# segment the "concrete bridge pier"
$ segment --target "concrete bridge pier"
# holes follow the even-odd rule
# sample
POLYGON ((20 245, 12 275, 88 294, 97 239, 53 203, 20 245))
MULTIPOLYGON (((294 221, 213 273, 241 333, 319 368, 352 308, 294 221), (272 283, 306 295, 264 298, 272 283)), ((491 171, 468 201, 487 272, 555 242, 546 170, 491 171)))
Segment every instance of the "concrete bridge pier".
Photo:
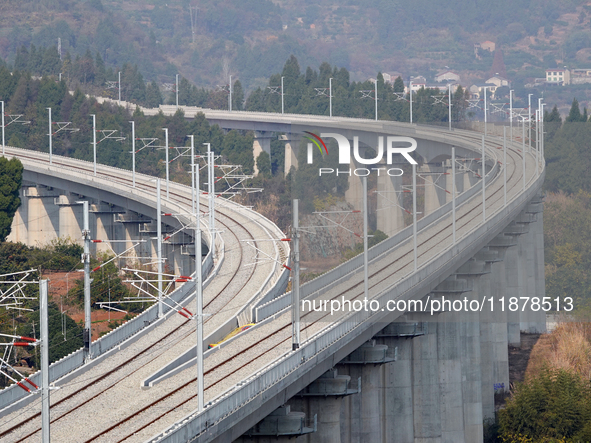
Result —
POLYGON ((444 204, 445 204, 448 199, 451 200, 451 190, 447 189, 448 181, 451 183, 451 179, 447 181, 447 169, 444 164, 438 163, 428 164, 428 163, 423 166, 421 173, 425 179, 425 216, 434 211, 444 204))
POLYGON ((292 411, 290 405, 282 405, 250 429, 238 439, 234 441, 242 443, 266 443, 289 442, 300 436, 311 433, 316 431, 316 427, 311 427, 307 426, 305 413, 292 411))
MULTIPOLYGON (((439 373, 440 406, 441 418, 441 443, 465 442, 465 433, 462 388, 462 367, 461 356, 462 352, 461 339, 461 323, 463 312, 456 312, 445 307, 437 317, 437 354, 439 373)), ((471 290, 466 279, 458 279, 453 276, 445 280, 432 291, 432 296, 440 300, 444 299, 451 303, 461 299, 462 294, 471 290)))
MULTIPOLYGON (((489 243, 489 248, 498 252, 498 257, 504 261, 493 264, 492 269, 491 280, 496 283, 491 287, 491 295, 493 298, 493 310, 490 314, 490 328, 492 336, 493 356, 493 378, 495 385, 495 393, 501 393, 509 388, 508 340, 507 317, 507 308, 506 303, 500 303, 502 298, 507 299, 507 289, 506 266, 504 262, 508 250, 513 248, 517 243, 514 236, 509 236, 501 233, 489 243)), ((489 303, 485 309, 490 309, 490 303, 489 303)), ((487 320, 481 316, 481 322, 487 320)))
POLYGON ((27 238, 29 246, 40 246, 45 245, 58 238, 59 226, 59 211, 58 207, 54 205, 54 199, 60 196, 59 192, 52 189, 40 186, 36 187, 31 186, 23 189, 23 194, 27 203, 27 224, 28 228, 27 233, 27 238))
MULTIPOLYGON (((341 404, 344 397, 358 393, 358 389, 350 389, 350 376, 344 375, 339 375, 337 370, 333 368, 309 385, 287 403, 294 409, 304 411, 307 417, 317 416, 317 432, 298 437, 298 441, 309 443, 341 443, 341 404)), ((360 379, 357 383, 359 388, 360 379)))
POLYGON ((347 397, 342 403, 341 423, 345 424, 341 428, 341 442, 349 443, 381 442, 383 437, 380 421, 382 400, 380 365, 394 361, 394 357, 389 353, 393 352, 385 345, 376 344, 376 340, 370 340, 350 354, 347 358, 341 361, 338 366, 339 372, 348 373, 353 379, 361 377, 361 394, 347 397))
MULTIPOLYGON (((479 443, 483 441, 483 407, 481 361, 479 312, 462 312, 461 332, 462 340, 462 352, 461 356, 462 368, 462 391, 464 414, 464 431, 466 442, 479 443)), ((461 279, 467 279, 472 291, 467 294, 468 301, 481 300, 481 285, 478 284, 480 277, 490 272, 491 264, 472 258, 456 271, 456 276, 461 279)))
POLYGON ((527 231, 523 235, 519 237, 517 247, 519 260, 521 264, 520 268, 521 278, 519 279, 520 285, 518 297, 528 297, 530 298, 524 311, 523 306, 524 300, 519 300, 519 325, 520 331, 528 333, 534 333, 538 332, 538 321, 539 313, 532 310, 531 298, 536 296, 536 281, 535 276, 537 267, 535 262, 536 258, 535 244, 534 225, 536 221, 536 213, 528 213, 524 209, 515 220, 517 224, 528 225, 527 231))
POLYGON ((301 137, 297 134, 293 133, 291 133, 284 135, 280 136, 281 140, 285 141, 284 172, 285 177, 289 173, 292 166, 296 169, 298 169, 298 155, 301 137))
POLYGON ((90 219, 91 224, 90 229, 92 239, 103 240, 103 243, 92 243, 91 246, 94 246, 94 251, 91 249, 93 255, 104 253, 113 254, 113 250, 117 253, 124 250, 124 243, 118 244, 113 244, 109 248, 109 244, 106 240, 125 240, 125 232, 121 223, 115 222, 115 218, 118 214, 122 214, 126 212, 124 209, 115 207, 107 203, 101 202, 90 204, 89 212, 94 214, 94 224, 92 215, 90 219))
POLYGON ((56 197, 54 203, 59 209, 59 237, 64 239, 68 238, 76 242, 80 242, 82 238, 83 218, 83 209, 82 205, 76 202, 81 200, 78 196, 73 196, 68 193, 67 194, 56 197))
POLYGON ((383 387, 382 428, 383 442, 388 443, 414 443, 412 371, 412 338, 424 335, 425 331, 423 323, 415 322, 406 322, 399 320, 389 324, 378 334, 374 337, 378 343, 387 345, 389 350, 396 349, 396 360, 382 366, 383 387))
POLYGON ((390 237, 394 235, 405 227, 402 196, 401 194, 402 188, 402 177, 391 177, 383 169, 377 178, 377 209, 376 213, 377 223, 377 229, 382 231, 390 237))
POLYGON ((23 185, 19 191, 19 197, 21 201, 21 204, 15 213, 11 227, 11 232, 7 238, 8 241, 17 242, 28 244, 28 201, 25 194, 27 188, 23 185))
POLYGON ((497 255, 499 251, 486 247, 476 254, 475 258, 486 263, 490 272, 482 275, 478 281, 480 303, 484 303, 483 309, 479 313, 479 318, 480 338, 482 397, 483 416, 484 420, 494 419, 495 408, 494 405, 494 388, 495 382, 493 374, 494 360, 494 335, 492 329, 492 314, 490 311, 490 302, 492 295, 492 286, 495 285, 495 281, 492 277, 493 268, 497 265, 502 264, 502 259, 497 255))
POLYGON ((348 179, 348 188, 345 194, 345 199, 349 204, 353 206, 355 210, 362 210, 363 202, 363 192, 362 177, 356 176, 353 172, 357 167, 352 158, 349 165, 351 173, 348 179))
POLYGON ((524 236, 528 246, 527 253, 528 297, 538 297, 540 305, 538 310, 530 309, 528 317, 528 332, 541 333, 546 333, 546 313, 541 305, 542 300, 545 295, 544 260, 543 242, 543 199, 538 194, 525 209, 525 213, 535 218, 534 222, 530 224, 530 231, 524 236))
POLYGON ((254 134, 253 152, 254 162, 254 175, 258 175, 259 171, 257 165, 257 160, 259 156, 262 152, 266 152, 270 158, 271 154, 271 140, 275 137, 273 132, 267 131, 256 131, 255 129, 254 134))
MULTIPOLYGON (((523 273, 521 269, 524 265, 519 255, 518 247, 507 249, 505 256, 506 292, 505 306, 507 315, 507 320, 508 342, 510 346, 521 347, 520 334, 520 330, 519 311, 512 311, 509 307, 510 299, 514 297, 519 298, 522 293, 524 285, 522 280, 523 278, 523 273)), ((528 232, 529 228, 527 224, 519 224, 514 221, 504 229, 503 234, 512 238, 515 243, 519 244, 519 238, 528 232)))
POLYGON ((412 389, 414 443, 442 443, 442 429, 440 403, 439 369, 437 337, 438 324, 432 321, 425 324, 425 334, 412 340, 412 389))

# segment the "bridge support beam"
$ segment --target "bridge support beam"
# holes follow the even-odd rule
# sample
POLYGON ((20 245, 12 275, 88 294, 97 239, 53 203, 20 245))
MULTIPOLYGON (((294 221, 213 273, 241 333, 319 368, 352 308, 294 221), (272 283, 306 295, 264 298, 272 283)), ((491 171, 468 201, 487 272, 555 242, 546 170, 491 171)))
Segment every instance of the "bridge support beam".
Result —
MULTIPOLYGON (((461 360, 462 364, 462 391, 464 415, 464 427, 465 441, 479 443, 483 441, 483 405, 481 359, 479 312, 462 312, 463 320, 461 324, 462 348, 461 360)), ((456 273, 457 277, 468 280, 472 290, 467 296, 469 301, 476 300, 481 301, 481 287, 478 283, 481 276, 490 272, 490 264, 480 260, 471 259, 459 268, 456 273)))
POLYGON ((377 178, 377 209, 376 213, 377 225, 377 229, 382 231, 390 237, 394 235, 405 227, 402 196, 402 177, 391 177, 382 170, 377 178))
POLYGON ((434 211, 444 204, 445 204, 449 195, 451 201, 451 194, 448 193, 447 186, 448 182, 446 174, 447 170, 445 166, 440 164, 425 164, 422 172, 425 178, 425 205, 424 214, 425 216, 434 211))
POLYGON ((293 134, 289 134, 281 136, 281 139, 285 141, 284 169, 284 173, 285 177, 289 173, 292 166, 296 169, 298 169, 298 157, 299 147, 301 138, 299 135, 291 133, 293 134))
POLYGON ((59 238, 69 238, 73 241, 81 241, 82 237, 81 227, 82 229, 82 206, 76 202, 80 200, 79 196, 62 195, 56 197, 54 203, 59 209, 59 238))
POLYGON ((31 246, 43 246, 58 238, 59 226, 59 210, 54 204, 54 199, 59 196, 59 192, 43 187, 28 187, 23 189, 23 195, 27 202, 27 214, 28 218, 27 223, 28 227, 27 234, 28 244, 31 246))
MULTIPOLYGON (((491 289, 491 295, 494 301, 493 310, 490 314, 490 329, 492 338, 493 352, 493 375, 495 395, 509 389, 509 381, 508 344, 507 311, 506 301, 507 299, 507 283, 505 258, 509 250, 513 250, 517 243, 514 236, 509 236, 501 233, 489 243, 489 248, 496 251, 503 262, 493 264, 492 269, 491 279, 494 283, 491 289), (505 306, 500 302, 501 298, 505 298, 505 306)), ((481 322, 488 320, 481 315, 481 322)))
POLYGON ((382 429, 383 441, 387 443, 414 443, 413 409, 412 374, 412 338, 424 335, 425 331, 423 323, 397 321, 389 324, 375 337, 378 343, 387 345, 390 350, 396 349, 396 360, 382 366, 383 376, 383 396, 384 402, 382 414, 382 429))
POLYGON ((257 165, 257 160, 259 156, 262 152, 266 152, 270 158, 271 154, 271 141, 274 137, 274 133, 267 131, 254 131, 253 153, 254 161, 254 175, 258 175, 259 171, 257 165))
POLYGON ((244 443, 248 442, 265 443, 272 443, 293 441, 293 438, 314 432, 316 431, 316 424, 312 427, 307 426, 304 412, 292 412, 290 405, 284 405, 274 411, 246 432, 243 436, 236 440, 236 442, 244 443))
MULTIPOLYGON (((439 373, 440 406, 441 418, 441 443, 461 442, 465 441, 465 433, 462 388, 462 367, 461 356, 462 352, 461 339, 461 322, 464 312, 444 311, 437 316, 437 354, 439 373)), ((450 301, 461 300, 460 295, 471 290, 466 279, 458 279, 453 276, 447 279, 437 286, 432 292, 434 298, 444 298, 450 301)))
POLYGON ((28 201, 25 194, 27 188, 23 185, 19 191, 19 196, 21 203, 15 214, 11 227, 11 232, 7 239, 9 241, 16 242, 20 242, 28 245, 28 201))
POLYGON ((310 443, 341 443, 341 419, 340 421, 342 399, 346 396, 358 393, 360 386, 360 380, 357 381, 358 389, 353 389, 349 388, 351 376, 343 375, 339 375, 337 370, 333 368, 312 383, 288 402, 291 407, 297 410, 303 410, 309 418, 317 415, 318 432, 308 434, 304 437, 300 437, 300 440, 310 443))
POLYGON ((388 346, 376 344, 375 340, 370 340, 352 353, 338 365, 340 373, 348 371, 351 378, 361 378, 361 395, 347 397, 343 403, 344 415, 344 425, 341 429, 342 433, 341 440, 345 443, 382 442, 382 429, 380 421, 381 413, 381 373, 379 365, 394 361, 394 357, 390 355, 388 346))

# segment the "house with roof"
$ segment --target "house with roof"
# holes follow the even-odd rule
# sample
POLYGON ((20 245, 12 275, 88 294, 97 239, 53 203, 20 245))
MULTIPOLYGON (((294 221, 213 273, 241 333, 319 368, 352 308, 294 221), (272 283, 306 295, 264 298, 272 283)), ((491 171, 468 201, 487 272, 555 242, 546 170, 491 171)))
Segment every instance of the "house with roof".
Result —
POLYGON ((486 80, 486 83, 494 84, 497 87, 502 87, 504 86, 511 87, 511 81, 497 74, 486 80))
POLYGON ((570 84, 570 73, 568 69, 553 68, 555 69, 546 69, 546 83, 550 85, 566 85, 570 84))
POLYGON ((470 94, 472 98, 483 98, 485 89, 490 92, 490 97, 493 98, 495 97, 495 92, 500 86, 493 83, 486 82, 484 83, 478 83, 474 84, 469 88, 470 94))
POLYGON ((459 82, 460 80, 460 76, 456 73, 452 71, 448 70, 445 71, 438 74, 434 78, 436 82, 459 82))

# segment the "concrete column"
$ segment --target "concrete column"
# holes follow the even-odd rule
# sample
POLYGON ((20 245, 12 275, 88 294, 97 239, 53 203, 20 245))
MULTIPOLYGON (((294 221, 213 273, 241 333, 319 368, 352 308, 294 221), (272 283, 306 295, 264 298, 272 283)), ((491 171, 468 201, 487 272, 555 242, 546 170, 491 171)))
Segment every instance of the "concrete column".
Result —
POLYGON ((426 334, 420 337, 415 338, 412 342, 413 399, 413 419, 415 443, 441 443, 442 426, 441 421, 439 376, 439 368, 437 338, 437 322, 429 322, 426 326, 426 334))
MULTIPOLYGON (((521 347, 520 336, 520 315, 519 311, 510 311, 509 304, 511 298, 515 297, 519 298, 523 291, 523 273, 521 269, 524 264, 519 255, 519 249, 517 247, 507 249, 505 256, 506 292, 505 306, 507 315, 507 320, 508 342, 510 346, 521 347)), ((503 232, 505 235, 513 238, 513 242, 519 244, 519 237, 528 232, 528 225, 512 222, 503 232)))
POLYGON ((76 203, 79 199, 77 196, 73 197, 69 195, 61 195, 55 198, 55 203, 59 209, 59 234, 60 238, 68 238, 80 244, 82 240, 82 235, 81 231, 83 220, 82 205, 76 203))
POLYGON ((491 314, 491 320, 490 325, 492 337, 493 349, 493 377, 495 393, 501 393, 509 389, 508 340, 507 315, 507 283, 505 258, 509 249, 514 249, 517 243, 514 236, 508 236, 501 233, 494 240, 489 243, 489 248, 496 250, 503 262, 493 264, 491 278, 492 283, 491 295, 494 299, 494 310, 491 314), (500 302, 501 298, 505 298, 505 307, 500 302))
MULTIPOLYGON (((483 416, 483 420, 494 420, 495 409, 494 402, 494 386, 495 382, 493 374, 494 360, 494 335, 492 329, 492 314, 489 301, 493 295, 492 292, 492 287, 496 284, 492 277, 493 272, 482 275, 476 283, 479 289, 479 294, 481 303, 485 303, 482 310, 479 314, 480 338, 482 398, 483 416)), ((502 264, 497 251, 487 247, 476 253, 476 258, 486 262, 491 272, 494 265, 502 264)))
POLYGON ((363 191, 362 178, 355 175, 353 172, 356 168, 355 162, 351 158, 350 166, 351 174, 348 178, 348 182, 349 186, 345 194, 345 200, 354 207, 355 210, 361 210, 363 201, 363 191))
POLYGON ((28 187, 25 192, 28 202, 28 242, 29 246, 43 246, 58 238, 59 226, 59 211, 58 207, 54 205, 54 198, 60 194, 44 188, 28 187))
POLYGON ((254 161, 254 175, 258 175, 259 172, 256 161, 257 161, 258 157, 262 152, 266 152, 270 158, 271 154, 271 148, 270 144, 273 137, 273 133, 268 131, 254 131, 253 153, 254 161))
POLYGON ((23 186, 19 191, 19 196, 21 203, 14 216, 11 226, 11 232, 7 238, 8 241, 15 242, 19 242, 28 245, 28 199, 25 194, 26 194, 25 190, 29 188, 23 186))
POLYGON ((375 340, 371 340, 353 352, 339 364, 348 368, 349 374, 353 379, 361 377, 361 394, 349 397, 343 402, 344 416, 345 420, 341 436, 343 443, 382 442, 382 436, 380 420, 381 414, 381 373, 379 365, 395 360, 388 355, 388 346, 376 344, 375 340))
MULTIPOLYGON (((464 313, 451 311, 445 308, 443 312, 437 316, 437 353, 439 372, 440 405, 441 417, 441 439, 442 443, 465 442, 465 434, 462 388, 462 369, 461 356, 462 352, 461 339, 461 322, 464 313)), ((471 290, 466 279, 457 279, 453 276, 444 281, 432 291, 432 296, 450 302, 463 298, 462 294, 471 290)))
POLYGON ((341 424, 340 420, 342 399, 346 396, 356 394, 358 390, 349 388, 350 381, 350 377, 346 375, 339 375, 337 369, 331 369, 324 374, 307 387, 288 402, 291 407, 296 410, 303 410, 308 417, 312 417, 317 416, 317 432, 308 434, 304 437, 299 437, 299 440, 309 443, 341 443, 341 424))
MULTIPOLYGON (((482 375, 481 370, 480 325, 478 312, 462 312, 463 320, 460 325, 462 341, 461 357, 462 367, 462 390, 464 414, 464 430, 466 442, 479 443, 483 441, 482 375)), ((482 275, 490 272, 490 264, 472 259, 458 269, 457 276, 468 281, 472 291, 466 294, 469 301, 476 300, 481 301, 481 286, 478 282, 482 275)))
POLYGON ((479 181, 480 177, 477 176, 479 165, 473 160, 468 159, 464 159, 464 165, 465 167, 463 175, 463 191, 467 191, 469 189, 479 181))
MULTIPOLYGON (((533 269, 532 296, 539 298, 541 304, 545 293, 544 258, 543 210, 543 198, 538 194, 530 203, 526 209, 527 213, 535 214, 536 220, 531 226, 531 240, 533 260, 533 269)), ((540 308, 538 312, 532 311, 531 328, 538 333, 546 333, 546 312, 540 308)))
POLYGON ((537 332, 537 313, 531 310, 531 298, 535 296, 535 276, 536 268, 535 259, 536 255, 533 228, 532 224, 536 221, 536 215, 523 211, 515 220, 518 225, 528 225, 527 232, 520 236, 518 240, 518 258, 521 264, 520 269, 521 277, 519 280, 520 285, 519 290, 519 296, 530 297, 530 300, 524 310, 522 310, 524 301, 519 300, 519 313, 520 331, 528 333, 533 333, 537 332))
POLYGON ((377 229, 382 231, 390 237, 405 227, 404 220, 404 212, 402 208, 402 197, 400 193, 402 190, 402 177, 390 177, 382 170, 377 178, 377 187, 378 191, 377 200, 377 210, 376 214, 377 220, 377 229))
POLYGON ((396 350, 396 360, 382 366, 383 376, 382 434, 384 443, 414 443, 413 408, 412 363, 412 338, 424 335, 424 328, 422 323, 414 322, 406 322, 400 319, 388 325, 375 337, 379 343, 387 345, 389 350, 396 350))
POLYGON ((307 426, 305 413, 292 411, 290 405, 284 405, 274 411, 250 429, 240 438, 235 441, 241 442, 258 442, 256 443, 284 442, 293 441, 294 437, 301 436, 315 431, 315 429, 307 426))
POLYGON ((286 141, 285 148, 284 173, 286 177, 289 172, 292 166, 298 169, 298 158, 297 160, 299 150, 300 138, 297 134, 291 134, 280 137, 286 141))
POLYGON ((422 173, 425 178, 425 215, 427 215, 446 203, 447 195, 450 195, 446 192, 447 178, 445 175, 446 168, 440 164, 425 164, 422 173))

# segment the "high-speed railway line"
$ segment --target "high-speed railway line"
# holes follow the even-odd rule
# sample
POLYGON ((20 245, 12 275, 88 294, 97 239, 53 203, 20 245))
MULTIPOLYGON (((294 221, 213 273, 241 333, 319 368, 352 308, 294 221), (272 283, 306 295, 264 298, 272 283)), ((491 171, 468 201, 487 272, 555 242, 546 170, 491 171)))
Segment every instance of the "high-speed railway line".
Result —
MULTIPOLYGON (((270 399, 280 383, 294 383, 298 372, 311 371, 307 363, 313 358, 332 359, 332 365, 338 362, 336 345, 344 347, 372 329, 372 325, 396 317, 392 313, 378 312, 361 317, 348 313, 307 312, 302 314, 302 358, 290 368, 278 371, 281 365, 286 366, 294 354, 291 348, 291 315, 288 308, 232 340, 205 359, 205 412, 197 415, 196 382, 194 370, 189 368, 147 390, 140 390, 139 382, 176 355, 174 349, 194 346, 195 335, 189 321, 175 315, 129 347, 102 362, 89 373, 85 373, 70 381, 52 396, 52 434, 59 442, 100 441, 185 441, 193 437, 205 441, 215 439, 237 425, 244 427, 245 413, 237 414, 240 409, 256 403, 265 391, 270 399), (315 344, 348 322, 354 322, 347 330, 323 347, 315 344), (258 391, 245 391, 256 384, 258 391)), ((460 265, 464 251, 480 249, 483 241, 507 225, 541 183, 544 173, 543 164, 537 165, 534 151, 523 153, 519 143, 509 143, 506 164, 502 162, 501 140, 487 136, 485 144, 488 167, 485 200, 487 220, 483 222, 482 193, 476 192, 457 207, 456 219, 457 241, 453 245, 451 209, 444 211, 418 233, 418 272, 414 268, 413 242, 408 236, 386 251, 373 258, 369 264, 369 295, 382 303, 385 298, 407 298, 426 293, 437 283, 449 276, 456 260, 460 265), (526 160, 525 189, 522 175, 524 156, 526 160), (507 183, 503 179, 502 168, 507 168, 507 183), (406 288, 395 295, 397 286, 406 288), (504 205, 506 191, 508 206, 504 205)), ((350 127, 387 134, 401 130, 418 138, 435 140, 449 146, 462 146, 479 158, 481 135, 466 131, 455 131, 352 119, 331 119, 309 116, 281 116, 270 114, 266 117, 275 121, 297 120, 297 124, 322 125, 339 128, 350 127)), ((40 420, 36 415, 39 405, 23 408, 1 418, 2 430, 0 437, 8 441, 37 441, 40 420)), ((235 280, 243 293, 252 276, 239 275, 246 251, 239 253, 241 232, 224 237, 226 250, 238 255, 228 270, 220 271, 214 282, 225 275, 232 277, 220 283, 225 288, 213 290, 213 285, 206 290, 206 303, 223 295, 224 289, 235 280)), ((362 269, 356 268, 335 278, 335 284, 328 289, 315 291, 308 296, 323 300, 344 297, 349 300, 364 298, 362 269)), ((260 235, 243 226, 252 222, 219 217, 229 231, 242 228, 253 239, 260 235)), ((187 203, 175 184, 171 195, 180 203, 187 203)), ((245 114, 245 118, 263 120, 265 116, 245 114)), ((146 181, 142 186, 153 189, 153 183, 146 181)), ((223 308, 213 315, 210 321, 224 312, 223 308)))

